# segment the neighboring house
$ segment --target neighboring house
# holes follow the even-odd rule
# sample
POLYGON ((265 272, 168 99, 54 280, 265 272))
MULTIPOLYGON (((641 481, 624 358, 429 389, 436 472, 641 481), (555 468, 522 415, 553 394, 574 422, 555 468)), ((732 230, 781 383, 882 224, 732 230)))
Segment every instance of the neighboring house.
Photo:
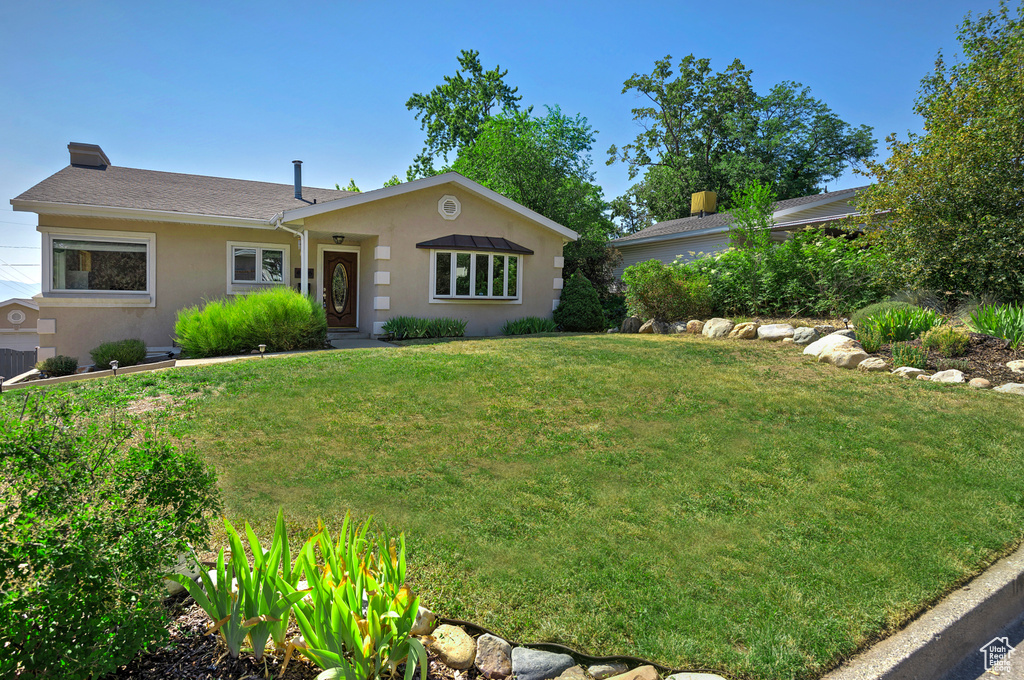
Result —
MULTIPOLYGON (((667 263, 675 261, 690 261, 701 255, 720 252, 730 247, 729 232, 731 221, 728 213, 712 213, 658 223, 633 234, 614 240, 610 243, 622 253, 623 259, 614 274, 619 278, 627 266, 654 259, 667 263)), ((773 204, 772 240, 781 241, 790 237, 791 233, 807 227, 826 227, 857 212, 851 201, 862 187, 778 201, 773 204)), ((695 206, 699 194, 694 194, 695 206)))
POLYGON ((33 300, 20 298, 13 298, 0 302, 0 349, 7 349, 19 351, 32 351, 39 345, 39 337, 37 332, 38 312, 38 306, 33 300))
POLYGON ((288 286, 315 296, 325 307, 333 338, 344 332, 365 337, 383 334, 382 325, 394 315, 466 318, 468 335, 496 335, 506 320, 527 316, 550 316, 562 288, 562 246, 578 234, 458 174, 450 173, 363 193, 301 187, 301 163, 295 160, 293 185, 114 167, 97 145, 71 143, 71 164, 10 201, 15 210, 37 213, 42 242, 42 292, 32 300, 39 306, 40 359, 60 353, 86 360, 89 350, 103 342, 138 336, 154 351, 171 350, 175 314, 183 307, 271 286, 288 286))

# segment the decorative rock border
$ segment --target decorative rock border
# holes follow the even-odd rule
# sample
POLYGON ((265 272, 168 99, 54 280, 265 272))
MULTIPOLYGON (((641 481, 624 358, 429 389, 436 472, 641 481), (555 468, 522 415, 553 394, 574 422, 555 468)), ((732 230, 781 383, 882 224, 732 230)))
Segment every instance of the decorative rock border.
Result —
MULTIPOLYGON (((618 331, 622 333, 698 334, 711 339, 725 338, 743 340, 757 340, 804 346, 803 353, 815 357, 818 362, 831 364, 836 367, 864 372, 886 372, 899 377, 942 383, 960 384, 967 383, 971 388, 1024 396, 1024 383, 1009 383, 993 388, 991 382, 983 378, 974 378, 968 382, 961 371, 952 369, 930 374, 923 370, 911 367, 898 367, 891 371, 883 358, 870 356, 857 341, 854 329, 837 329, 830 325, 794 327, 790 324, 761 324, 757 322, 736 323, 726 318, 713 318, 707 321, 691 320, 685 324, 681 321, 670 323, 652 320, 644 323, 637 317, 627 317, 618 331)), ((1024 360, 1015 360, 1005 364, 1012 372, 1024 374, 1024 360)))
POLYGON ((726 680, 723 676, 704 669, 685 671, 671 669, 649 661, 629 656, 593 657, 555 643, 520 644, 511 642, 480 626, 466 621, 442 618, 437 628, 422 637, 429 651, 436 655, 439 661, 456 670, 465 670, 474 667, 488 680, 726 680))

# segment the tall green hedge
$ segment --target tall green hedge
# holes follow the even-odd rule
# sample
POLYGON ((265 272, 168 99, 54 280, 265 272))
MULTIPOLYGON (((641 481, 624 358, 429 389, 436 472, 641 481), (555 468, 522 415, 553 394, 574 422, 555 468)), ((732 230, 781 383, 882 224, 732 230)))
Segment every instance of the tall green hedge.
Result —
POLYGON ((554 321, 559 324, 564 331, 588 332, 604 330, 606 322, 599 296, 590 281, 577 271, 572 276, 563 289, 559 303, 553 314, 554 321))

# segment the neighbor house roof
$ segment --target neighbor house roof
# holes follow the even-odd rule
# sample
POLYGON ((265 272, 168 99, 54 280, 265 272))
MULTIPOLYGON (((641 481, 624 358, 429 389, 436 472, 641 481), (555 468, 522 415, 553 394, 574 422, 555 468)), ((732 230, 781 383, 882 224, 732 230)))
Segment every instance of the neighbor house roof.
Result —
POLYGON ((26 191, 11 201, 16 209, 33 210, 33 204, 51 204, 73 206, 91 206, 268 221, 277 213, 347 196, 354 192, 302 187, 303 200, 294 198, 294 185, 148 170, 115 166, 95 167, 69 165, 26 191))
POLYGON ((34 310, 38 310, 38 304, 33 301, 34 300, 23 298, 11 298, 0 302, 0 307, 3 307, 12 304, 20 305, 34 310))
MULTIPOLYGON (((696 216, 657 223, 640 231, 612 241, 616 246, 656 240, 665 240, 676 237, 684 237, 690 232, 694 232, 727 227, 731 222, 731 216, 727 211, 701 217, 696 216)), ((772 207, 773 217, 777 223, 785 223, 784 216, 821 204, 852 199, 856 193, 866 187, 857 187, 838 191, 793 198, 775 202, 772 207)))

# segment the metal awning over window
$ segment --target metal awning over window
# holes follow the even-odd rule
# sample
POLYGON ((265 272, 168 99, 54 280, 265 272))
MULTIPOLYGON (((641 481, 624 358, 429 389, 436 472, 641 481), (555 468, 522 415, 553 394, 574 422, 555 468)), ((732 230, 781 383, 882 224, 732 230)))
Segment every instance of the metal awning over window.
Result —
POLYGON ((534 251, 500 237, 492 237, 454 234, 415 244, 417 248, 440 250, 458 250, 482 252, 496 252, 533 255, 534 251))

